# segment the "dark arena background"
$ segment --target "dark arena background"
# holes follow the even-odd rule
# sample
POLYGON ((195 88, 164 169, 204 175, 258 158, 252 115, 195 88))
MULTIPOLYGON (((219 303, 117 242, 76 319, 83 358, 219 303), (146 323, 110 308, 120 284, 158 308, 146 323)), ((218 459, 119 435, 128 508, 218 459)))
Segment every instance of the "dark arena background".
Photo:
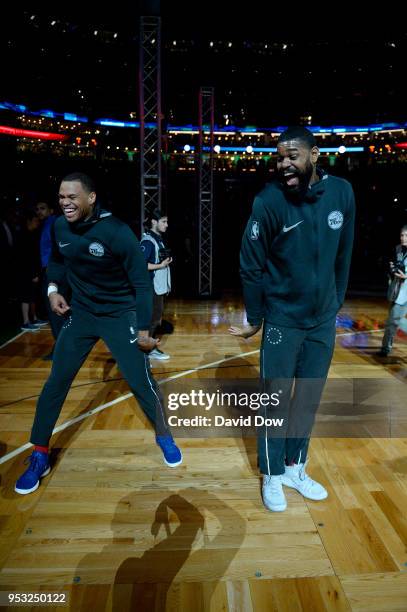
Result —
MULTIPOLYGON (((377 356, 388 312, 389 265, 407 218, 407 139, 406 68, 407 34, 400 15, 385 17, 385 6, 356 15, 352 4, 330 6, 221 3, 154 2, 100 5, 17 5, 1 23, 0 152, 1 275, 0 364, 0 531, 0 604, 18 610, 24 601, 7 599, 6 593, 66 593, 65 610, 284 611, 407 611, 407 488, 406 401, 407 325, 404 317, 387 360, 377 356), (80 171, 96 181, 98 201, 141 237, 143 220, 158 205, 169 218, 165 240, 172 253, 172 291, 165 301, 161 346, 172 359, 152 362, 153 375, 162 387, 179 377, 207 389, 218 379, 258 379, 260 336, 246 340, 229 335, 228 327, 246 323, 239 269, 239 249, 255 196, 275 176, 277 139, 287 126, 302 125, 312 131, 321 153, 318 164, 325 170, 352 183, 356 201, 355 239, 346 301, 337 318, 337 338, 329 378, 311 444, 313 471, 330 491, 328 499, 318 503, 306 500, 293 490, 288 493, 289 510, 272 514, 262 507, 254 437, 180 436, 184 464, 172 472, 159 461, 152 429, 106 347, 100 341, 75 379, 52 439, 52 472, 31 496, 17 496, 13 486, 30 452, 28 442, 37 399, 51 369, 52 334, 46 324, 31 333, 24 329, 19 290, 24 269, 35 255, 24 241, 24 225, 42 201, 59 213, 58 190, 62 176, 80 171), (358 401, 347 404, 347 384, 351 384, 358 401)), ((38 299, 37 317, 47 319, 46 304, 38 299)), ((55 602, 42 602, 41 607, 57 609, 55 602)))

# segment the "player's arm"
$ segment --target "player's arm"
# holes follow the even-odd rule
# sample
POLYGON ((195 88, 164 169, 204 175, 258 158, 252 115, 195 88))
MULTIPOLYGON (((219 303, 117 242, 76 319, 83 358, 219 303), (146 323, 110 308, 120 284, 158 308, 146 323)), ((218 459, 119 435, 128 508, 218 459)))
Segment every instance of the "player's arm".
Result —
POLYGON ((270 224, 264 209, 264 204, 261 198, 255 197, 251 216, 247 224, 242 240, 240 255, 240 274, 242 283, 244 303, 247 315, 248 326, 242 327, 230 327, 229 332, 233 335, 247 338, 258 332, 262 325, 264 314, 264 302, 263 279, 267 256, 267 245, 272 235, 270 224))
POLYGON ((51 310, 60 316, 65 314, 70 308, 70 307, 65 298, 59 291, 59 287, 66 282, 66 269, 63 256, 60 253, 57 245, 55 233, 55 222, 50 230, 51 244, 51 252, 47 268, 48 288, 48 296, 50 303, 51 310))

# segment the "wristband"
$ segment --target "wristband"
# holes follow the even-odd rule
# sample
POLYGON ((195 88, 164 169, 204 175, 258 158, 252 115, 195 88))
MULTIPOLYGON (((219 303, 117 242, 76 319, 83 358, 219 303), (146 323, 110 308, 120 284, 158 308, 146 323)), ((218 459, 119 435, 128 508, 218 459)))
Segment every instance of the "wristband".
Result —
POLYGON ((47 295, 50 296, 50 294, 57 292, 58 292, 58 288, 56 284, 50 284, 48 287, 47 291, 47 295))

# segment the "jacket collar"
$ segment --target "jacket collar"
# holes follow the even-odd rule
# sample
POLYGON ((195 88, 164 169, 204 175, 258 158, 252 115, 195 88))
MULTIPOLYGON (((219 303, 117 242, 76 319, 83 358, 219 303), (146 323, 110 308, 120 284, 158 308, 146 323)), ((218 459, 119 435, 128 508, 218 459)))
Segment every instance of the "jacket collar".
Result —
POLYGON ((91 217, 85 220, 80 220, 75 223, 71 224, 71 229, 75 232, 81 233, 104 218, 108 217, 112 215, 112 213, 102 208, 99 203, 96 203, 91 217))

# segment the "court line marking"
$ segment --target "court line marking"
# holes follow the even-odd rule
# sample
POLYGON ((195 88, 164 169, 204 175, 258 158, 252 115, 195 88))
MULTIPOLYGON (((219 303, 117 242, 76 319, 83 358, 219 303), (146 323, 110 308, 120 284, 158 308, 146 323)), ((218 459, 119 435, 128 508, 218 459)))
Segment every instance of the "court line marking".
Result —
POLYGON ((25 331, 21 331, 21 332, 10 339, 1 345, 0 344, 0 349, 1 349, 15 340, 26 333, 28 333, 25 331))
MULTIPOLYGON (((127 399, 133 397, 133 393, 129 392, 111 401, 94 408, 57 426, 52 432, 52 436, 85 419, 102 411, 107 408, 127 399)), ((238 354, 228 357, 184 371, 156 382, 160 385, 204 369, 210 369, 225 362, 259 353, 260 349, 255 350, 238 354)), ((31 443, 27 443, 22 446, 17 448, 0 458, 0 465, 22 453, 33 446, 31 443)), ((338 337, 368 333, 384 332, 383 328, 378 330, 372 330, 356 332, 347 332, 335 335, 338 337)))
MULTIPOLYGON (((111 401, 94 408, 57 426, 53 431, 52 436, 85 419, 104 410, 105 409, 129 398, 133 397, 133 393, 130 392, 111 401)), ((170 381, 204 369, 208 369, 227 361, 255 354, 260 350, 256 348, 256 350, 244 353, 242 353, 193 368, 163 379, 156 382, 160 385, 170 381)), ((0 465, 20 454, 33 446, 30 442, 17 448, 0 458, 0 465)))

